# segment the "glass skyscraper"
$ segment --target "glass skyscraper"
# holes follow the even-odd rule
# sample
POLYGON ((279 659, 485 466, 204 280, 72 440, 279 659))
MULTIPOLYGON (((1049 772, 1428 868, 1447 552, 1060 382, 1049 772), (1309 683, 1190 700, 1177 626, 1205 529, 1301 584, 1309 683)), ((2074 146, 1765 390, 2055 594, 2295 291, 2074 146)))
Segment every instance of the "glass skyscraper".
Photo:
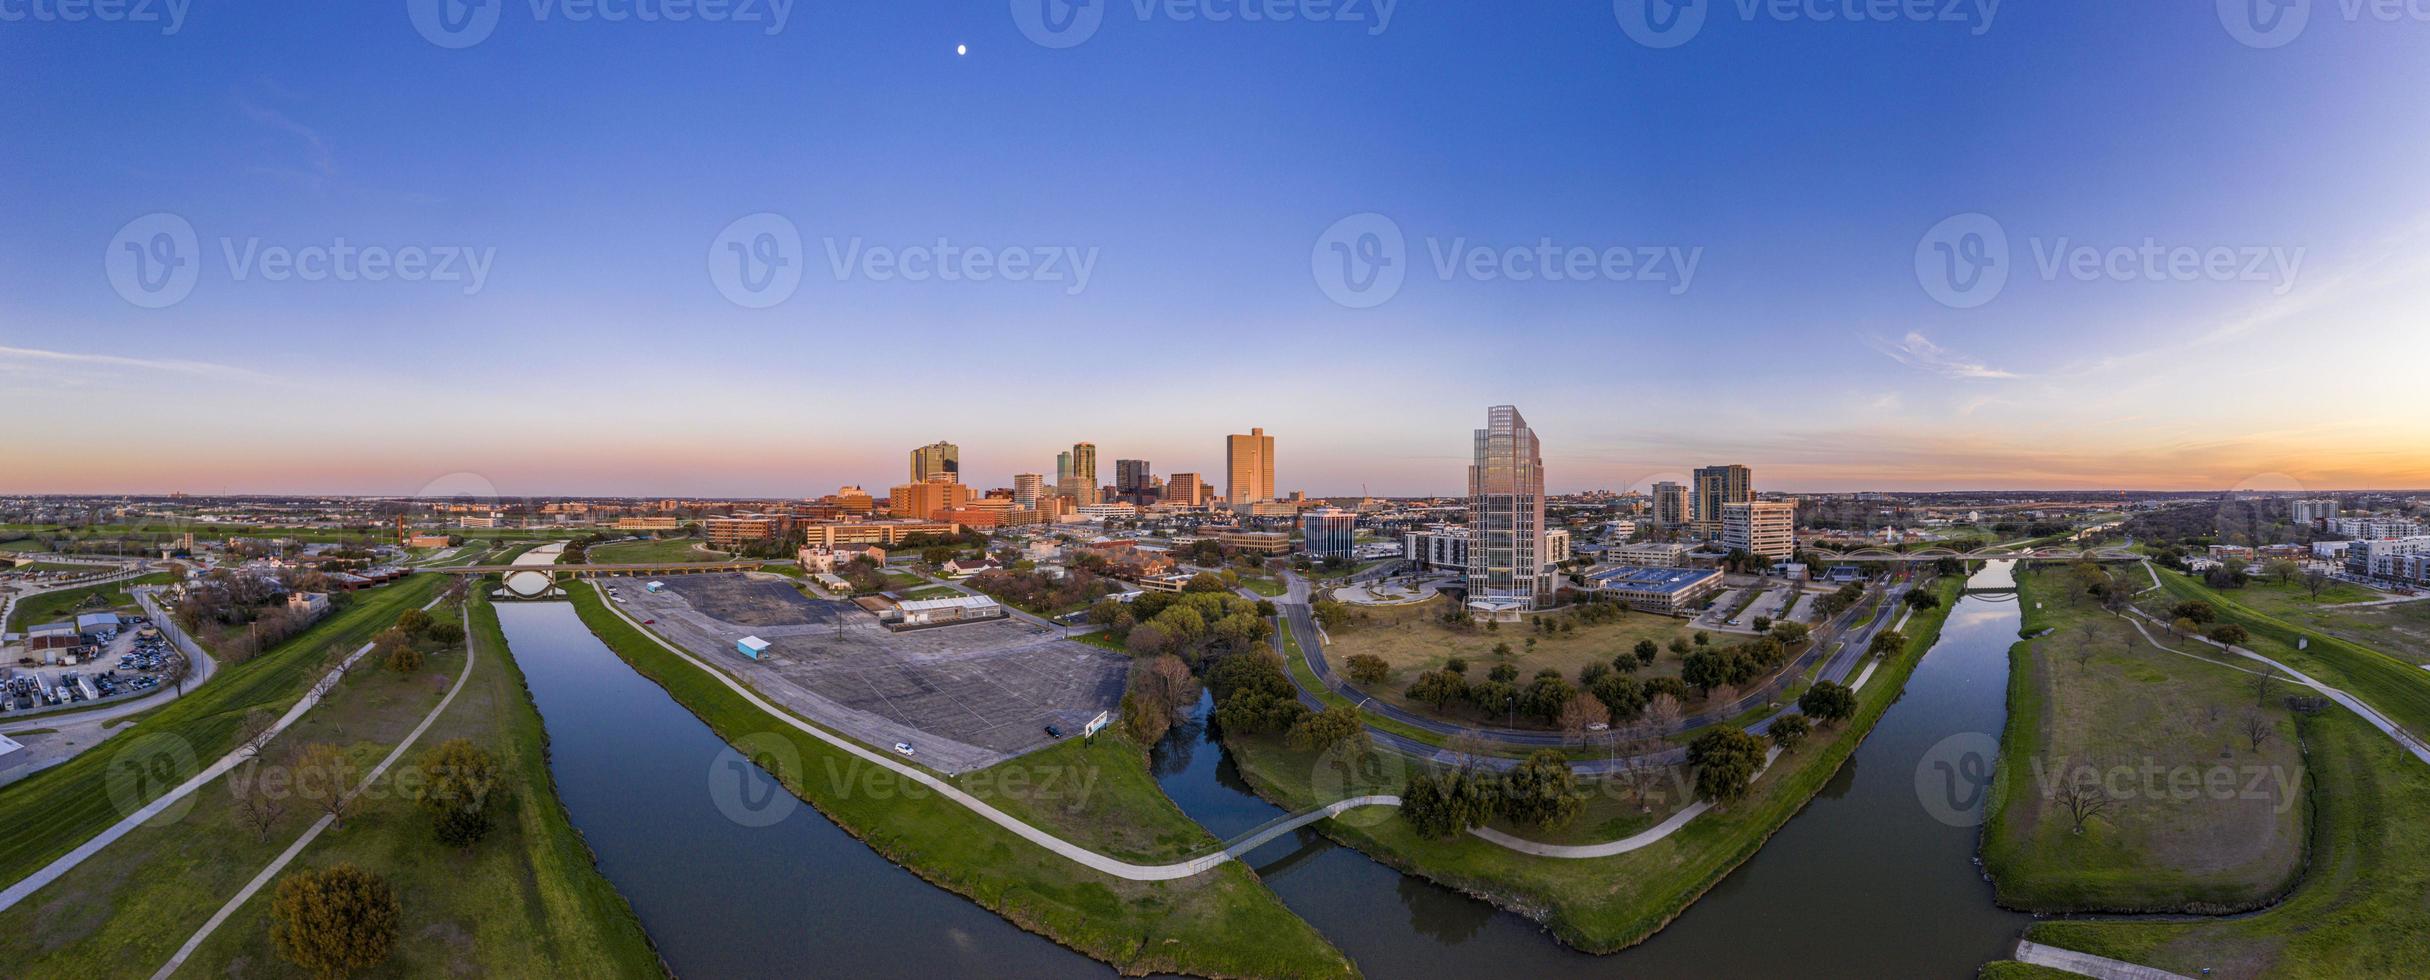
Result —
POLYGON ((1474 431, 1474 452, 1468 480, 1468 515, 1469 541, 1466 579, 1470 610, 1486 614, 1533 609, 1551 590, 1545 562, 1545 515, 1543 462, 1538 439, 1514 405, 1489 408, 1487 427, 1474 431))

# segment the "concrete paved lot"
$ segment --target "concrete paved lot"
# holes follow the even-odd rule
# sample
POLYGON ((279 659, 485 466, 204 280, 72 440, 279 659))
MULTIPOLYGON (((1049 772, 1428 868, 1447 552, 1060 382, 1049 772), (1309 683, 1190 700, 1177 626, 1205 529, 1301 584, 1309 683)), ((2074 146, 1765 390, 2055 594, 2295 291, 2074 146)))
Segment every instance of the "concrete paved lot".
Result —
POLYGON ((1073 734, 1091 716, 1118 706, 1129 660, 1100 648, 1061 639, 1060 632, 1010 618, 896 633, 879 626, 875 617, 845 602, 808 598, 778 575, 712 574, 663 577, 664 592, 645 593, 641 579, 607 578, 636 620, 656 619, 648 628, 741 678, 774 701, 864 743, 885 748, 900 740, 915 746, 915 761, 950 774, 982 768, 1050 743, 1043 727, 1052 723, 1073 734), (753 634, 773 644, 756 664, 735 651, 735 641, 753 634))

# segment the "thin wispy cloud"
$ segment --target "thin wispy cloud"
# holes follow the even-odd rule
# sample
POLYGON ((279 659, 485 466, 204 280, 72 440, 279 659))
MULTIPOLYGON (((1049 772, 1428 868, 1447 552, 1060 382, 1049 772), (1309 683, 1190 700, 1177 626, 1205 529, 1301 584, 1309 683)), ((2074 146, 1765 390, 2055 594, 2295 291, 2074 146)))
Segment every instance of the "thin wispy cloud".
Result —
POLYGON ((1898 342, 1868 335, 1865 339, 1870 346, 1899 363, 1946 377, 1964 380, 2018 380, 2025 375, 1992 366, 1986 363, 1940 346, 1919 332, 1909 332, 1898 342))
MULTIPOLYGON (((334 155, 327 142, 318 131, 280 112, 247 99, 239 98, 237 102, 239 109, 258 123, 285 132, 298 138, 304 145, 309 172, 308 177, 323 179, 337 177, 338 168, 334 155)), ((273 172, 284 172, 282 168, 257 168, 273 172)))
POLYGON ((107 354, 61 351, 0 345, 0 366, 38 366, 56 368, 91 367, 127 371, 144 371, 193 376, 259 379, 262 375, 246 369, 203 361, 143 358, 107 354))

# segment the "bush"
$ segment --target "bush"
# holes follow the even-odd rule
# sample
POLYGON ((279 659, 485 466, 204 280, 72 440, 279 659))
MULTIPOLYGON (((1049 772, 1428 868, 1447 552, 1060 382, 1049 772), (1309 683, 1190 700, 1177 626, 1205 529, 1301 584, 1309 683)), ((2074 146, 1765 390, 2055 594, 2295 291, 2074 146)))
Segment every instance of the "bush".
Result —
POLYGON ((391 956, 398 936, 401 910, 391 887, 382 877, 342 863, 326 869, 294 872, 279 880, 271 907, 273 945, 282 957, 320 978, 330 980, 377 966, 391 956))
POLYGON ((2222 644, 2239 645, 2246 643, 2250 638, 2249 632, 2240 625, 2230 623, 2217 626, 2208 631, 2210 638, 2222 644))

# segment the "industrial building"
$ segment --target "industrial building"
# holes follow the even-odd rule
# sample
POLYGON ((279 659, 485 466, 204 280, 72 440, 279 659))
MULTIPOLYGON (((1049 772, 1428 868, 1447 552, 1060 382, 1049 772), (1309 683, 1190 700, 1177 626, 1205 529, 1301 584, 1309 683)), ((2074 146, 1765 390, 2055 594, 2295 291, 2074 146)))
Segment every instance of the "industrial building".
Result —
POLYGON ((1626 603, 1632 608, 1669 615, 1684 615, 1700 606, 1723 587, 1724 575, 1717 569, 1619 566, 1592 571, 1585 576, 1587 591, 1626 603))

